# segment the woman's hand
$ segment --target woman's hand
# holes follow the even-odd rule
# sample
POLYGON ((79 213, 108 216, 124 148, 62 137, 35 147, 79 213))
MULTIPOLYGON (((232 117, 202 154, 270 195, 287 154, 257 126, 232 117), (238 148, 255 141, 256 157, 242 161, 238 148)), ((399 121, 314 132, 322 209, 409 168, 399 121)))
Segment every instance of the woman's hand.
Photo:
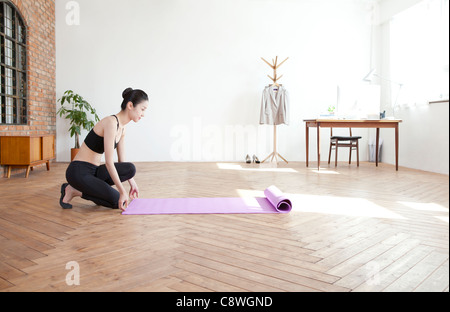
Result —
POLYGON ((118 204, 119 208, 123 211, 127 208, 129 199, 128 194, 125 192, 121 192, 118 204))
POLYGON ((137 185, 133 178, 129 180, 130 187, 131 187, 129 192, 129 196, 132 200, 139 197, 139 190, 137 185))

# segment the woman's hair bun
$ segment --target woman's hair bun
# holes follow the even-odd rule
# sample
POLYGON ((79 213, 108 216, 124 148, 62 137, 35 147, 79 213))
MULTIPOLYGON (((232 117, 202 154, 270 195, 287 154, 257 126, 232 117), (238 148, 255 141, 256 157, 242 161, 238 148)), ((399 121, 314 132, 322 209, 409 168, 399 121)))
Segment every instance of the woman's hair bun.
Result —
POLYGON ((122 95, 123 97, 123 101, 121 105, 122 110, 125 110, 129 102, 133 103, 133 107, 134 107, 144 101, 148 101, 148 95, 143 91, 139 89, 136 89, 128 88, 123 91, 122 95))
POLYGON ((122 97, 125 99, 127 95, 128 94, 134 90, 132 88, 128 88, 124 90, 122 94, 122 97))

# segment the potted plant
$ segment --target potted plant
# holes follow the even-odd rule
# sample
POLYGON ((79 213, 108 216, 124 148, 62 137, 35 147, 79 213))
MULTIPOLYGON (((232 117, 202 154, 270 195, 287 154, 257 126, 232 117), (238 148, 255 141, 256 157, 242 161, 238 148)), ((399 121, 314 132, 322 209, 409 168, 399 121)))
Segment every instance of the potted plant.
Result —
POLYGON ((335 107, 334 105, 330 105, 328 108, 328 111, 330 115, 334 115, 335 113, 335 107))
POLYGON ((97 114, 95 109, 85 100, 80 95, 76 94, 71 90, 67 90, 62 97, 57 101, 61 103, 61 106, 57 113, 60 117, 64 117, 70 120, 70 129, 69 127, 71 137, 75 136, 75 147, 71 149, 71 161, 74 158, 80 147, 79 138, 80 133, 81 135, 81 129, 90 130, 94 127, 95 123, 100 120, 97 114), (94 115, 95 122, 88 118, 88 114, 94 115), (64 104, 68 104, 69 108, 65 107, 64 104))

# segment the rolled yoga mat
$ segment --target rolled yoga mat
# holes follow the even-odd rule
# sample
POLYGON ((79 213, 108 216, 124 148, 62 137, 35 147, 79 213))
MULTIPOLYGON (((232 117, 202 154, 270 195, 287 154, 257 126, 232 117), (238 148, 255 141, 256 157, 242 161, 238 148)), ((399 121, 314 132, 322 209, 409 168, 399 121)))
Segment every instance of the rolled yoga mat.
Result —
POLYGON ((142 199, 138 198, 133 200, 122 214, 127 215, 169 214, 240 214, 283 213, 287 213, 291 211, 292 207, 291 201, 275 186, 271 186, 264 191, 265 197, 237 198, 153 198, 149 199, 145 198, 142 199))

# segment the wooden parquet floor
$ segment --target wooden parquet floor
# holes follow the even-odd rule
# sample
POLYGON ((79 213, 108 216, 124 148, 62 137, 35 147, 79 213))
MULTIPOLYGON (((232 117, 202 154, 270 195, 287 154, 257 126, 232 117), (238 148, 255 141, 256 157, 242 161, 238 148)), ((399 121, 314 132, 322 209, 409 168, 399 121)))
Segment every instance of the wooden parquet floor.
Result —
POLYGON ((325 166, 320 172, 300 162, 287 164, 187 163, 156 162, 152 163, 136 163, 140 197, 234 197, 246 195, 262 196, 263 190, 273 184, 294 198, 294 209, 288 214, 256 215, 252 214, 168 215, 124 216, 118 211, 100 207, 79 198, 73 200, 73 210, 62 210, 59 205, 60 186, 65 180, 66 163, 53 163, 48 173, 44 167, 36 168, 26 180, 22 174, 0 180, 0 291, 210 291, 337 292, 360 291, 449 291, 449 176, 403 168, 396 172, 392 165, 361 163, 360 168, 340 162, 337 168, 325 166), (69 285, 66 279, 72 268, 65 265, 74 261, 79 265, 79 285, 69 285))

